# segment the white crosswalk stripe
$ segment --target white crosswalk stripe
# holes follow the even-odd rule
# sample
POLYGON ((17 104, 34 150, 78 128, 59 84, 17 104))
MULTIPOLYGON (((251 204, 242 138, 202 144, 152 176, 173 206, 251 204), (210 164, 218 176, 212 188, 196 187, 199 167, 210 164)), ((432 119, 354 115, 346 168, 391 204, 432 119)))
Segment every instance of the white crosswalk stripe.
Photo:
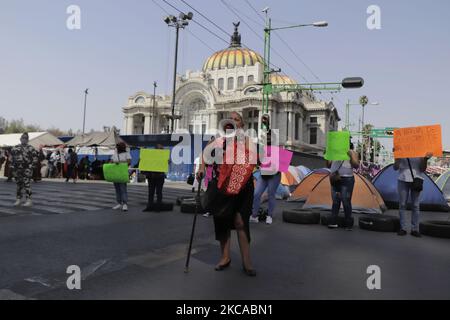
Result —
MULTIPOLYGON (((54 214, 75 213, 107 209, 111 208, 115 203, 115 192, 112 184, 96 183, 77 183, 77 184, 46 181, 32 184, 33 198, 33 208, 14 207, 16 185, 13 183, 6 183, 0 180, 0 217, 5 217, 19 215, 39 215, 54 214)), ((128 190, 129 204, 133 206, 145 206, 148 195, 146 186, 129 185, 128 190)), ((182 188, 170 188, 165 187, 163 193, 163 198, 165 202, 170 202, 174 203, 177 197, 182 196, 191 195, 190 191, 182 188)))

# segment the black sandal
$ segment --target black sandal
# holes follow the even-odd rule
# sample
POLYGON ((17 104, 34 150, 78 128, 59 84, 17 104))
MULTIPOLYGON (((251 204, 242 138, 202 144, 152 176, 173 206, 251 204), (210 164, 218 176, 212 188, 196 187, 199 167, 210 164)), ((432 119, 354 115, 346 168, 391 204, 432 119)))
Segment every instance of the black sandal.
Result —
POLYGON ((243 267, 243 271, 247 276, 254 277, 256 276, 256 271, 253 269, 247 269, 244 265, 243 267))
POLYGON ((220 265, 220 264, 215 267, 215 270, 218 271, 222 271, 230 266, 231 262, 231 258, 226 264, 220 265))

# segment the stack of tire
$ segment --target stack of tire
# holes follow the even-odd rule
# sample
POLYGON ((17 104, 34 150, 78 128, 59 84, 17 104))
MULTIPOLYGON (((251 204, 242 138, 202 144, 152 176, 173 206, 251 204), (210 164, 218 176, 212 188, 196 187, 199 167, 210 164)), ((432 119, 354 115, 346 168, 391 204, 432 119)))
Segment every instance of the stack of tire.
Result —
POLYGON ((285 222, 297 224, 319 224, 320 220, 320 212, 316 210, 296 209, 292 210, 284 210, 282 215, 284 223, 285 222))
POLYGON ((203 214, 206 212, 205 211, 202 207, 200 201, 196 201, 196 198, 191 196, 192 197, 181 197, 177 198, 177 204, 180 205, 180 211, 183 213, 190 213, 188 214, 196 213, 203 214))
POLYGON ((153 212, 162 212, 173 211, 173 203, 169 203, 163 202, 161 204, 153 203, 155 204, 151 205, 148 211, 153 212))
MULTIPOLYGON (((318 210, 297 209, 292 210, 283 210, 283 221, 285 222, 297 224, 320 224, 326 226, 330 224, 331 213, 318 210)), ((400 228, 399 220, 397 217, 382 215, 368 215, 359 218, 359 226, 361 229, 381 232, 397 232, 400 228)), ((339 215, 337 219, 337 225, 341 228, 345 227, 345 218, 343 215, 339 215)), ((354 226, 354 219, 352 216, 351 223, 354 226)))
POLYGON ((425 221, 421 223, 420 224, 420 232, 425 235, 434 237, 445 238, 450 238, 450 221, 425 221))
POLYGON ((359 225, 360 229, 372 231, 385 232, 395 232, 399 231, 400 227, 400 222, 398 217, 386 215, 380 215, 370 215, 364 216, 359 218, 359 225))

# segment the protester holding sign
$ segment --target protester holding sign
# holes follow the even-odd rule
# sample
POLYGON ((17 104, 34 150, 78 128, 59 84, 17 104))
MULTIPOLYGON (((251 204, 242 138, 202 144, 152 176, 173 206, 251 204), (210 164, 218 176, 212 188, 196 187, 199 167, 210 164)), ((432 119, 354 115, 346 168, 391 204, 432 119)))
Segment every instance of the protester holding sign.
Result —
MULTIPOLYGON (((252 267, 249 248, 250 236, 249 220, 252 210, 254 188, 252 178, 252 173, 255 166, 250 160, 253 155, 249 147, 250 139, 244 135, 243 129, 245 124, 242 115, 236 112, 231 112, 231 120, 236 124, 235 133, 231 139, 222 137, 214 140, 213 144, 218 147, 215 152, 223 152, 223 159, 233 158, 231 163, 224 160, 224 163, 214 165, 214 179, 210 181, 206 192, 205 207, 209 208, 214 217, 214 221, 216 240, 220 241, 221 251, 221 258, 214 270, 221 271, 229 267, 231 263, 230 250, 230 244, 231 230, 234 229, 237 231, 242 260, 243 270, 247 276, 255 276, 256 272, 252 267)), ((201 166, 196 178, 200 180, 204 177, 205 167, 205 161, 201 161, 201 166)), ((206 152, 202 158, 210 157, 206 152)))
POLYGON ((421 237, 419 229, 420 198, 420 194, 423 188, 424 175, 427 168, 427 162, 433 155, 430 151, 422 158, 395 158, 394 169, 399 171, 398 182, 399 204, 399 212, 401 228, 397 235, 402 236, 407 235, 406 209, 409 196, 410 195, 412 205, 411 228, 411 235, 417 237, 421 237))
MULTIPOLYGON (((127 186, 127 182, 114 182, 115 192, 116 190, 116 195, 117 205, 113 207, 113 210, 117 210, 121 209, 126 212, 128 209, 128 199, 127 186)), ((128 177, 128 167, 131 162, 131 156, 126 147, 125 143, 121 142, 116 145, 116 153, 112 156, 111 161, 117 166, 117 170, 122 169, 118 167, 121 164, 127 164, 126 172, 128 177)))
POLYGON ((143 212, 155 211, 159 213, 162 203, 163 195, 162 193, 165 180, 168 169, 170 154, 170 150, 164 150, 164 147, 160 144, 158 144, 155 150, 141 150, 141 159, 139 165, 140 170, 144 172, 148 181, 148 200, 147 205, 143 212), (153 207, 155 191, 157 197, 156 208, 153 207))
MULTIPOLYGON (((273 215, 276 203, 276 192, 281 180, 281 173, 279 168, 275 168, 272 170, 265 170, 264 166, 260 166, 261 175, 257 182, 254 195, 252 214, 250 218, 250 222, 259 223, 258 214, 261 202, 261 197, 265 190, 268 189, 268 215, 266 218, 266 224, 272 224, 273 220, 273 215)), ((271 148, 272 144, 272 130, 270 130, 269 115, 265 114, 262 117, 263 127, 267 129, 262 132, 268 138, 264 139, 266 143, 265 154, 268 158, 278 158, 278 163, 275 165, 278 166, 279 162, 279 149, 271 148), (277 153, 277 157, 270 153, 270 151, 277 153)))
MULTIPOLYGON (((331 138, 327 144, 327 149, 325 158, 327 159, 327 166, 331 168, 330 179, 331 186, 332 205, 331 219, 328 228, 338 228, 337 219, 342 202, 345 215, 345 229, 351 231, 352 229, 352 225, 351 221, 352 213, 352 206, 351 202, 355 180, 353 170, 354 169, 358 168, 359 164, 358 156, 354 149, 353 145, 350 140, 349 132, 333 132, 333 135, 340 134, 345 137, 347 142, 329 148, 331 138), (348 160, 343 160, 342 157, 343 153, 348 160), (330 152, 332 149, 334 153, 330 152)), ((328 137, 330 137, 330 132, 328 137)))

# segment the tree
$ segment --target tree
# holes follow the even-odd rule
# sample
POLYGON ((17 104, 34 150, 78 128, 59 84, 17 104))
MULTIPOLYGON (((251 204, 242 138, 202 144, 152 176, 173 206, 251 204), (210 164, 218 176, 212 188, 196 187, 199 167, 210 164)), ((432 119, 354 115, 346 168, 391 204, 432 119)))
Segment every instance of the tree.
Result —
POLYGON ((58 128, 52 126, 52 127, 46 130, 48 132, 53 135, 57 137, 59 137, 67 135, 67 133, 63 131, 58 128))

